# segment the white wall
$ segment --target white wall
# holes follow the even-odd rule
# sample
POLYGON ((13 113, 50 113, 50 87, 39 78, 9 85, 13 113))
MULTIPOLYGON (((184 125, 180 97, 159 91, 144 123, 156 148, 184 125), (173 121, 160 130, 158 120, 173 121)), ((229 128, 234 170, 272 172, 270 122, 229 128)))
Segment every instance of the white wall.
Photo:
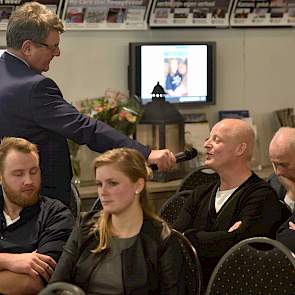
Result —
MULTIPOLYGON (((108 87, 127 92, 128 43, 138 41, 217 41, 216 105, 195 109, 196 112, 205 112, 211 125, 217 120, 217 112, 221 110, 248 109, 258 127, 260 150, 262 157, 262 164, 268 164, 267 147, 271 137, 277 126, 272 113, 276 109, 288 107, 294 107, 295 72, 295 29, 270 29, 193 29, 165 30, 161 29, 144 31, 71 31, 63 33, 61 44, 62 55, 52 62, 51 69, 47 74, 57 82, 68 101, 75 101, 83 98, 101 96, 108 87)), ((1 31, 0 36, 0 45, 5 45, 5 32, 1 31)), ((191 112, 191 109, 187 109, 182 112, 191 112)))

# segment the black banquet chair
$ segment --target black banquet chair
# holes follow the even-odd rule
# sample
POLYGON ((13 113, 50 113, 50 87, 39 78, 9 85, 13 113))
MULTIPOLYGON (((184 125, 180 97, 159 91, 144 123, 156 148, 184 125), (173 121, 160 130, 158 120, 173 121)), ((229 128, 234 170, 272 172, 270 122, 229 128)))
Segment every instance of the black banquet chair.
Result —
POLYGON ((103 209, 99 196, 98 196, 94 202, 90 210, 93 211, 97 211, 97 210, 99 211, 103 209))
POLYGON ((208 284, 206 295, 261 295, 291 295, 295 294, 295 256, 288 248, 278 241, 263 237, 257 237, 244 240, 232 247, 221 259, 214 270, 208 284))
POLYGON ((37 294, 40 295, 52 295, 56 294, 65 295, 86 295, 84 291, 82 289, 75 285, 65 282, 55 282, 53 283, 48 285, 37 294))
POLYGON ((161 207, 159 211, 159 213, 160 217, 164 220, 170 225, 172 226, 173 224, 176 220, 185 202, 186 198, 187 198, 191 195, 193 191, 191 190, 183 190, 185 191, 178 192, 176 193, 167 200, 165 202, 161 207))
POLYGON ((79 218, 80 215, 81 205, 80 195, 78 190, 74 182, 71 182, 71 197, 69 207, 73 215, 76 219, 79 218))
POLYGON ((186 291, 184 295, 200 295, 202 287, 202 272, 201 267, 197 253, 195 249, 189 240, 182 234, 176 230, 172 229, 172 234, 176 236, 182 252, 184 258, 185 264, 185 285, 186 291))
POLYGON ((185 176, 176 192, 179 192, 185 190, 192 190, 196 188, 197 186, 208 183, 214 182, 218 182, 220 178, 218 174, 213 170, 205 167, 206 166, 200 166, 189 173, 185 176))

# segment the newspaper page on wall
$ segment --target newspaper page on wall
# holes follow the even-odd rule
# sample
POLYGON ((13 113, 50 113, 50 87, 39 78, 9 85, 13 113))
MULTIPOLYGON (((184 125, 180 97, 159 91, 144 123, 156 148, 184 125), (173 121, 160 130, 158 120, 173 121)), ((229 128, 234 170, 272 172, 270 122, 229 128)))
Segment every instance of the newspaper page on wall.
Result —
POLYGON ((76 0, 67 0, 64 10, 63 17, 66 29, 71 29, 80 30, 78 29, 97 30, 102 29, 106 30, 110 29, 111 30, 123 29, 128 30, 144 30, 148 28, 147 21, 147 16, 149 8, 151 4, 151 0, 76 0))
POLYGON ((232 5, 232 0, 154 0, 150 16, 150 26, 153 27, 228 27, 229 23, 230 9, 232 5))

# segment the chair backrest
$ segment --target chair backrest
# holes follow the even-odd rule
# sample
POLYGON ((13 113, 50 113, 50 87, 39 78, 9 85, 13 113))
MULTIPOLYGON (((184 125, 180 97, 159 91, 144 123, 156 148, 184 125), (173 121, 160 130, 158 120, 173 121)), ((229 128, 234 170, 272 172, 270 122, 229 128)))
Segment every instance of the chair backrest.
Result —
POLYGON ((177 191, 178 192, 185 190, 192 190, 196 188, 197 186, 208 183, 212 182, 216 182, 219 181, 219 176, 214 170, 207 168, 204 166, 200 166, 192 171, 187 175, 185 177, 182 181, 177 191))
POLYGON ((164 219, 171 227, 176 220, 185 202, 186 198, 187 198, 191 195, 193 191, 191 190, 186 190, 184 191, 178 192, 176 193, 167 200, 161 207, 159 211, 159 214, 163 220, 164 219))
POLYGON ((99 196, 98 196, 94 202, 90 210, 92 211, 96 210, 100 210, 99 211, 103 209, 99 196))
POLYGON ((260 294, 277 295, 285 294, 290 295, 295 293, 295 261, 294 254, 285 246, 278 241, 263 237, 245 239, 232 247, 221 259, 214 270, 208 284, 206 295, 230 294, 241 295, 256 295, 260 294))
POLYGON ((71 182, 71 198, 69 207, 74 217, 77 218, 80 216, 81 204, 80 195, 78 190, 74 182, 71 182))
POLYGON ((65 282, 55 282, 48 285, 37 294, 40 295, 51 295, 55 294, 70 295, 86 295, 84 291, 82 289, 75 285, 65 282))
POLYGON ((200 262, 195 249, 192 245, 190 241, 182 234, 176 230, 172 229, 172 233, 176 236, 182 252, 183 254, 185 266, 184 268, 185 272, 185 283, 186 291, 184 295, 197 295, 201 294, 202 284, 202 272, 200 262))

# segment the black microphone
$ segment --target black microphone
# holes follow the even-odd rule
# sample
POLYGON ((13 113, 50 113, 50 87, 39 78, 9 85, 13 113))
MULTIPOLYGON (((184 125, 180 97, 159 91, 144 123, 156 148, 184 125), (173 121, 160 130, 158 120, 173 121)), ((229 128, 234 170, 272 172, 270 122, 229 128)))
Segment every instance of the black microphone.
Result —
MULTIPOLYGON (((192 147, 188 147, 182 152, 178 152, 180 153, 175 154, 176 159, 176 163, 177 163, 190 160, 194 158, 198 155, 198 151, 194 148, 192 147)), ((149 167, 153 170, 158 170, 157 164, 151 164, 149 167)))

